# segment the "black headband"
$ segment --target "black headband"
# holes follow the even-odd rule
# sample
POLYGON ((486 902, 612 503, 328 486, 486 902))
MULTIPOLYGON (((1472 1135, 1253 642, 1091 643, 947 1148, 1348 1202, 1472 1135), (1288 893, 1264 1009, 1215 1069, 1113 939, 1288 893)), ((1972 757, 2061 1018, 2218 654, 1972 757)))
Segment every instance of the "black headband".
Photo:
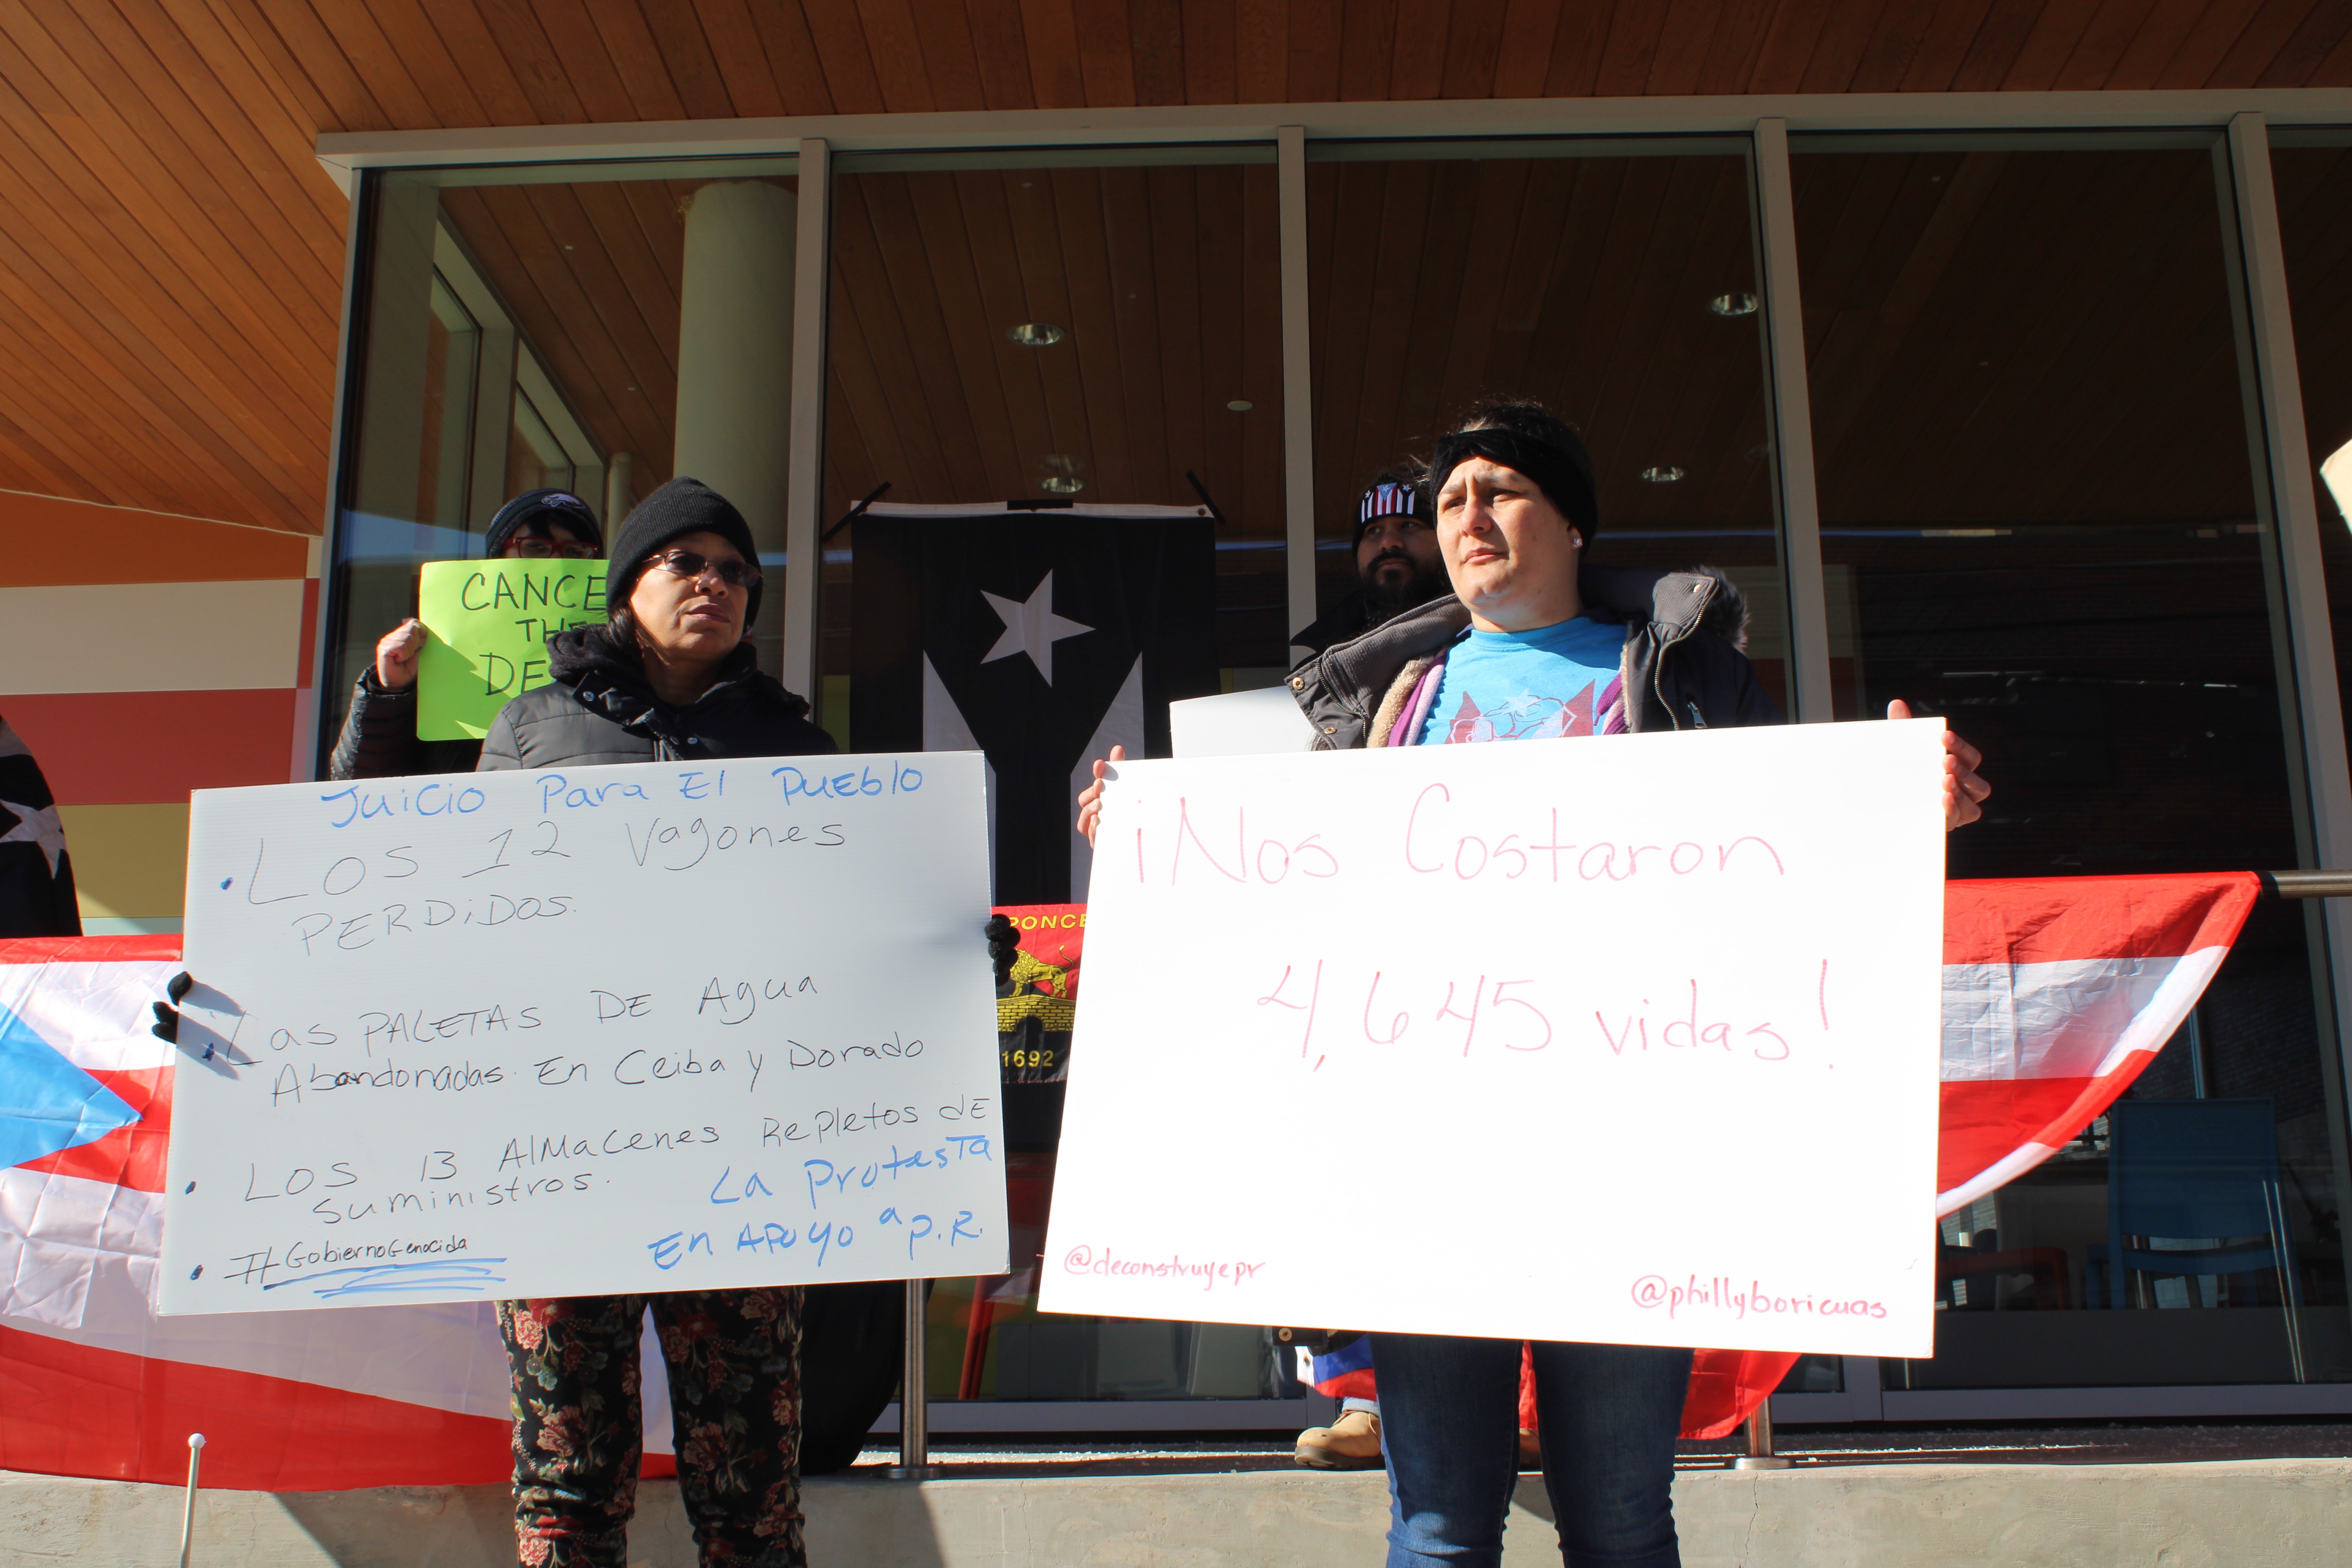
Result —
POLYGON ((1479 427, 1450 433, 1438 440, 1425 483, 1433 513, 1435 499, 1454 468, 1474 456, 1515 471, 1536 483, 1554 507, 1590 539, 1598 528, 1597 502, 1590 474, 1570 454, 1548 443, 1501 427, 1479 427))

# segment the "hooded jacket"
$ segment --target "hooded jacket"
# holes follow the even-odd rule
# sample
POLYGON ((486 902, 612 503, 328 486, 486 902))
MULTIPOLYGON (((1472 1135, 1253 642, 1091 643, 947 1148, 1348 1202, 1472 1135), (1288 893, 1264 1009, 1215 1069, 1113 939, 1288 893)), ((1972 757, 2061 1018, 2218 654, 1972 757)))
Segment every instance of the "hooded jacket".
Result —
MULTIPOLYGON (((1629 732, 1777 723, 1780 716, 1743 652, 1748 618, 1744 598, 1722 572, 1710 568, 1672 574, 1637 568, 1586 566, 1579 578, 1587 616, 1629 627, 1622 659, 1629 732)), ((1316 730, 1311 749, 1336 750, 1384 746, 1417 682, 1469 631, 1469 611, 1458 598, 1447 597, 1407 612, 1299 664, 1289 679, 1294 696, 1316 730)))
POLYGON ((604 626, 583 626, 558 633, 549 639, 551 684, 519 695, 505 704, 484 738, 478 769, 488 771, 641 762, 832 753, 839 750, 830 735, 809 721, 809 704, 758 668, 752 648, 740 645, 725 658, 714 684, 692 703, 674 708, 656 697, 639 665, 618 653, 604 626))

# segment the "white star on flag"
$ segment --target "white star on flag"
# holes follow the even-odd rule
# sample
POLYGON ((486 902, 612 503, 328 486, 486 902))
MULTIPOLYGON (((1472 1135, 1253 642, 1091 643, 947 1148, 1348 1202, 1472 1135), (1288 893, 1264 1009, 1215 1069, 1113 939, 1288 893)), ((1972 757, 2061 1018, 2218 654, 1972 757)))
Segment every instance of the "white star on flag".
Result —
POLYGON ((37 845, 46 858, 52 879, 56 876, 59 861, 66 850, 66 840, 58 813, 54 805, 36 810, 29 806, 0 799, 0 807, 12 813, 20 819, 16 826, 0 836, 0 844, 14 842, 30 842, 37 845))
POLYGON ((1016 601, 982 591, 1006 629, 980 662, 986 663, 1025 652, 1048 685, 1053 685, 1053 644, 1097 629, 1055 615, 1052 609, 1053 572, 1049 571, 1025 601, 1016 601))

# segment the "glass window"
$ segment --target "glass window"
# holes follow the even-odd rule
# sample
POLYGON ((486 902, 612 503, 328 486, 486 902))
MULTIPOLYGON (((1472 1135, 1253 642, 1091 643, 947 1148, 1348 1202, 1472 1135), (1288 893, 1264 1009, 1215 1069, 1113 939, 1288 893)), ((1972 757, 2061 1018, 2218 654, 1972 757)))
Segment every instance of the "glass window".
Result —
MULTIPOLYGON (((483 531, 503 500, 532 488, 572 489, 604 521, 671 476, 679 456, 747 512, 772 581, 781 577, 796 160, 766 158, 577 166, 397 172, 370 178, 363 197, 369 234, 354 398, 344 430, 337 549, 329 581, 329 708, 321 757, 378 637, 415 609, 417 572, 425 561, 480 554, 483 531), (710 417, 712 403, 740 417, 710 417)), ((783 593, 771 589, 753 635, 768 668, 778 668, 783 593)))
POLYGON ((2294 321, 2298 366, 2334 633, 2340 696, 2352 703, 2352 365, 2347 363, 2352 343, 2352 130, 2305 131, 2276 129, 2272 132, 2273 170, 2283 251, 2294 321))
POLYGON ((466 512, 470 438, 476 391, 480 330, 437 271, 433 278, 422 384, 425 402, 417 506, 419 520, 445 526, 462 527, 466 512))
MULTIPOLYGON (((1279 258, 1273 149, 1261 146, 845 155, 835 162, 825 502, 834 521, 880 489, 878 516, 908 505, 1168 507, 1214 519, 1215 664, 1225 671, 1277 668, 1285 663, 1279 258)), ((824 722, 848 735, 855 522, 829 542, 824 626, 824 722)))
MULTIPOLYGON (((1086 856, 1069 827, 1087 759, 1120 742, 1132 755, 1166 753, 1165 702, 1281 672, 1286 655, 1279 255, 1272 147, 844 154, 835 163, 826 422, 823 721, 853 749, 980 746, 990 757, 999 903, 1084 899, 1086 856)), ((937 1281, 928 1313, 933 1398, 1005 1401, 1261 1399, 1296 1391, 1288 1361, 1261 1327, 1065 1318, 1036 1312, 1034 1257, 1050 1202, 1063 1084, 1004 1084, 1016 1272, 1005 1278, 937 1281)))
POLYGON ((507 468, 506 489, 509 496, 541 488, 570 489, 572 481, 572 464, 560 441, 526 394, 519 392, 515 397, 507 468))
POLYGON ((1786 628, 1746 141, 1650 141, 1307 144, 1319 607, 1332 612, 1358 591, 1352 540, 1358 499, 1375 476, 1404 458, 1426 458, 1433 439, 1484 398, 1535 399, 1579 426, 1593 454, 1600 519, 1590 563, 1672 570, 1719 566, 1744 591, 1750 611, 1748 651, 1776 698, 1786 690, 1786 628))
MULTIPOLYGON (((1901 697, 1980 744, 1996 790, 1986 820, 1952 837, 1950 875, 1999 878, 2284 868, 2299 864, 2268 513, 2252 475, 2238 303, 2228 261, 2229 184, 2217 138, 2199 134, 2109 137, 1793 138, 1791 160, 1825 563, 1849 584, 1856 660, 1840 715, 1869 717, 1901 697)), ((2194 1016, 2112 1110, 2049 1163, 1942 1223, 1936 1357, 1885 1366, 1889 1389, 2352 1380, 2339 1216, 2344 1139, 2325 1067, 2336 1046, 2315 1005, 2314 947, 2304 910, 2262 903, 2194 1016), (2139 1235, 2157 1189, 2192 1191, 2218 1235, 2139 1235)))

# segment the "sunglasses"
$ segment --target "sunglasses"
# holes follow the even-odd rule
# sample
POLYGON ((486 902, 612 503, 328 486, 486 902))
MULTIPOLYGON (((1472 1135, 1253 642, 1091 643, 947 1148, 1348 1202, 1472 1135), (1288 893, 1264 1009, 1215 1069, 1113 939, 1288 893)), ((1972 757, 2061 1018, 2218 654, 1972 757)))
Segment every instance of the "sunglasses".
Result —
POLYGON ((527 559, 544 559, 596 560, 600 554, 599 546, 583 542, 559 542, 539 538, 524 538, 514 542, 514 549, 520 557, 527 559))
POLYGON ((707 574, 714 575, 729 588, 750 588, 759 586, 764 579, 756 565, 739 557, 713 561, 691 551, 680 549, 667 552, 650 563, 677 576, 698 581, 707 574))

